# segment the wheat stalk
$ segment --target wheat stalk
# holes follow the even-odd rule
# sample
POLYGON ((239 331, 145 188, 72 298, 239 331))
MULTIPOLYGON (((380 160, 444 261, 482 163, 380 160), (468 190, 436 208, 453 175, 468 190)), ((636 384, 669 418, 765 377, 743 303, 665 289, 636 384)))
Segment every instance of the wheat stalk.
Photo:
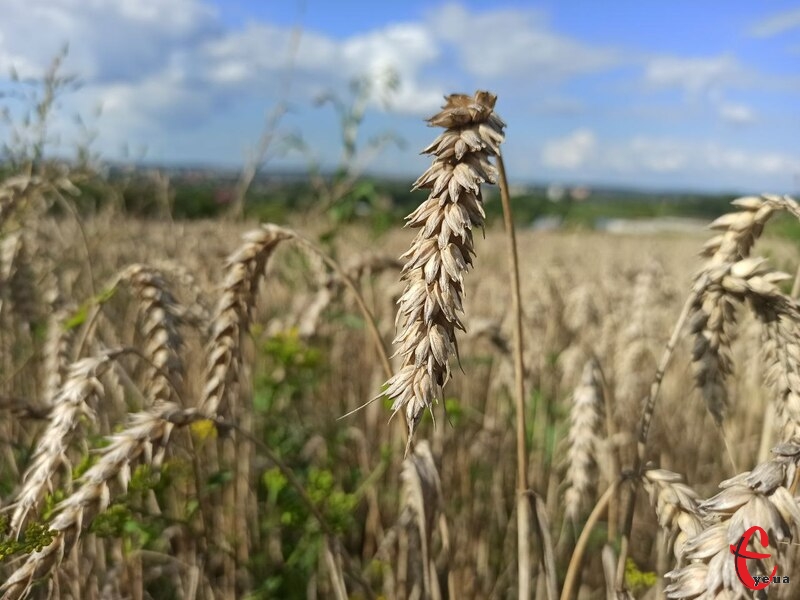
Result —
MULTIPOLYGON (((400 547, 406 551, 404 555, 398 557, 398 571, 402 571, 404 564, 410 577, 408 593, 410 597, 428 598, 441 596, 436 575, 436 565, 432 556, 432 538, 437 518, 440 514, 443 497, 440 479, 429 444, 424 440, 415 447, 413 452, 404 460, 400 476, 401 480, 402 509, 399 518, 400 531, 399 535, 400 547)), ((405 573, 399 573, 405 581, 405 573)))
POLYGON ((407 226, 420 229, 410 248, 401 258, 405 263, 402 276, 407 285, 399 301, 396 323, 399 332, 394 341, 402 358, 402 366, 389 380, 384 394, 393 400, 392 412, 405 411, 409 433, 409 445, 425 409, 431 408, 450 376, 449 360, 457 351, 456 329, 464 329, 458 313, 463 312, 463 276, 471 265, 474 252, 472 227, 483 227, 485 215, 482 204, 481 183, 497 181, 497 170, 489 162, 489 157, 497 155, 503 136, 504 123, 493 111, 496 98, 487 92, 476 92, 475 96, 453 95, 447 97, 443 110, 429 120, 429 125, 447 128, 424 152, 435 156, 432 165, 415 183, 414 189, 431 189, 428 199, 407 217, 407 226))

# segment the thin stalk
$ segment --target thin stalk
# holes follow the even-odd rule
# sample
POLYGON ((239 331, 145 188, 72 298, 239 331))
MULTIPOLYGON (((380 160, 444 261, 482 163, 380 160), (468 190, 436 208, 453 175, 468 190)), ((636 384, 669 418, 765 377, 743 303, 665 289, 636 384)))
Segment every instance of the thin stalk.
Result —
POLYGON ((508 183, 502 155, 499 151, 497 157, 501 200, 508 243, 508 258, 512 291, 512 311, 515 317, 514 332, 515 407, 516 417, 517 490, 517 511, 519 600, 529 600, 531 593, 531 553, 530 544, 531 522, 531 509, 528 497, 526 432, 522 316, 520 282, 516 237, 511 208, 508 183))
POLYGON ((798 267, 791 292, 791 298, 797 298, 800 294, 800 265, 798 267))
MULTIPOLYGON (((632 472, 638 477, 644 464, 645 453, 652 419, 663 379, 673 354, 682 330, 692 306, 707 283, 702 281, 690 294, 685 303, 673 329, 671 336, 663 352, 640 418, 636 458, 632 472)), ((624 575, 635 508, 636 496, 638 486, 635 482, 631 487, 625 505, 625 511, 622 524, 622 537, 615 581, 617 591, 624 589, 624 575)))
POLYGON ((69 212, 77 226, 81 237, 82 246, 86 259, 86 264, 88 275, 88 281, 91 293, 94 298, 97 295, 92 264, 91 254, 89 249, 88 238, 84 227, 83 222, 74 205, 70 202, 54 187, 54 194, 56 198, 62 205, 69 212))
POLYGON ((538 494, 532 494, 539 534, 542 540, 543 554, 542 560, 544 568, 546 596, 547 600, 557 600, 558 596, 557 587, 557 574, 555 560, 555 551, 554 551, 547 510, 544 502, 538 494))
POLYGON ((607 489, 598 501, 588 518, 579 537, 571 557, 561 594, 560 600, 569 600, 573 596, 573 592, 590 536, 600 517, 607 508, 611 499, 614 495, 619 484, 619 480, 617 480, 607 489))
POLYGON ((391 378, 393 373, 388 355, 374 317, 365 302, 362 294, 353 281, 337 262, 310 241, 298 234, 294 233, 294 239, 300 244, 309 249, 320 257, 341 279, 344 284, 352 293, 363 315, 374 342, 377 353, 382 365, 385 374, 387 378, 391 378))

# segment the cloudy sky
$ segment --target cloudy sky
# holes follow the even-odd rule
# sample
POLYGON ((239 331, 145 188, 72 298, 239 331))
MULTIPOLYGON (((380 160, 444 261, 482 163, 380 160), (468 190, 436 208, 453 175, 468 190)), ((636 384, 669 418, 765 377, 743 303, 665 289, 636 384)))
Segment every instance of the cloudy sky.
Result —
MULTIPOLYGON (((441 3, 419 0, 398 2, 227 0, 0 0, 0 91, 10 89, 10 68, 23 77, 38 77, 65 42, 70 44, 64 70, 79 75, 84 87, 64 98, 55 125, 64 148, 74 136, 73 114, 79 114, 100 132, 94 147, 109 159, 119 159, 125 146, 155 162, 239 165, 257 140, 267 114, 282 102, 289 108, 278 125, 282 135, 300 134, 324 164, 334 164, 339 153, 339 124, 331 106, 316 107, 313 100, 326 90, 346 95, 348 80, 370 75, 379 89, 389 69, 399 75, 400 87, 390 94, 375 93, 362 129, 363 140, 390 130, 406 140, 405 148, 390 147, 372 162, 372 171, 412 177, 423 169, 427 160, 416 153, 435 135, 420 120, 436 111, 445 93, 488 89, 499 95, 497 110, 509 124, 504 154, 515 180, 619 184, 657 188, 796 192, 800 185, 800 8, 784 0, 726 1, 557 0, 441 3)), ((271 160, 268 169, 302 166, 305 159, 296 152, 271 160)), ((15 115, 20 109, 12 100, 3 100, 15 115)))

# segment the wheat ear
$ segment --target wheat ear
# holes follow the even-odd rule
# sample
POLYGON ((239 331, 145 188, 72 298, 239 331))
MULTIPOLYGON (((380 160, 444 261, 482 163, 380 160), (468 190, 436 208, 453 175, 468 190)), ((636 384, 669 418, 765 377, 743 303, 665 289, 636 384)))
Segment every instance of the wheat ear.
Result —
POLYGON ((178 329, 181 313, 160 272, 144 265, 136 264, 130 266, 123 271, 120 278, 129 282, 138 300, 142 334, 144 338, 144 355, 151 365, 143 393, 152 401, 173 401, 175 389, 182 379, 184 369, 180 353, 182 338, 178 329))
POLYGON ((65 174, 59 173, 47 178, 27 173, 9 177, 0 182, 0 228, 8 221, 14 213, 29 204, 41 202, 44 194, 49 191, 56 191, 63 190, 73 194, 79 191, 65 174))
POLYGON ((765 333, 762 348, 763 361, 766 367, 765 379, 772 387, 775 393, 775 403, 781 441, 800 442, 800 341, 800 320, 797 316, 783 315, 776 315, 774 319, 765 323, 765 333))
POLYGON ((693 353, 693 366, 695 381, 717 423, 722 423, 727 405, 725 382, 733 367, 730 352, 732 330, 735 324, 735 312, 732 298, 723 287, 709 288, 708 282, 719 269, 748 258, 755 242, 761 234, 766 223, 776 212, 783 210, 798 215, 797 204, 787 197, 766 196, 735 199, 733 203, 740 211, 726 214, 714 221, 709 227, 723 231, 705 244, 703 254, 706 258, 706 263, 695 279, 695 294, 689 319, 692 332, 696 338, 693 353))
POLYGON ((211 340, 207 356, 206 374, 201 409, 205 414, 212 416, 224 409, 231 387, 237 383, 241 357, 241 336, 248 328, 259 285, 263 276, 266 263, 274 250, 282 241, 291 240, 320 256, 325 263, 333 269, 352 293, 366 321, 375 343, 375 348, 388 376, 390 372, 389 363, 377 325, 362 296, 352 280, 337 263, 308 240, 291 230, 271 224, 265 224, 259 229, 246 234, 244 243, 228 260, 227 274, 223 286, 223 291, 217 305, 212 323, 211 340))
POLYGON ((126 428, 117 434, 108 437, 109 445, 101 449, 99 460, 80 477, 76 490, 56 506, 56 514, 48 526, 53 537, 50 543, 28 555, 25 561, 0 588, 3 593, 2 600, 22 600, 27 596, 33 583, 52 572, 60 563, 95 517, 107 508, 111 501, 110 481, 117 479, 125 490, 131 479, 131 465, 142 456, 145 463, 158 466, 173 428, 186 425, 200 418, 196 410, 185 410, 173 403, 159 402, 149 411, 132 415, 126 428))
MULTIPOLYGON (((699 509, 703 517, 703 530, 685 543, 682 557, 687 561, 685 565, 665 575, 672 582, 666 587, 667 598, 691 600, 698 598, 731 598, 748 597, 749 593, 742 584, 736 572, 736 564, 731 555, 731 545, 735 545, 746 530, 755 525, 763 527, 773 545, 773 559, 781 564, 785 544, 795 539, 800 518, 800 509, 789 488, 795 478, 800 458, 800 446, 793 444, 783 444, 774 449, 775 457, 753 469, 721 483, 722 491, 712 498, 700 504, 699 509)), ((770 570, 760 558, 750 569, 752 574, 767 575, 770 570)))
POLYGON ((696 492, 684 482, 683 476, 664 469, 647 469, 643 475, 643 485, 648 494, 657 516, 659 524, 666 534, 668 543, 671 547, 678 564, 682 563, 684 550, 687 540, 699 534, 703 528, 698 506, 700 501, 696 492))
POLYGON ((447 128, 424 152, 435 156, 432 165, 415 183, 414 189, 431 189, 428 199, 407 217, 407 226, 420 229, 410 248, 401 258, 405 263, 402 276, 407 285, 399 301, 396 324, 399 333, 394 341, 403 364, 387 384, 384 394, 393 400, 392 412, 405 411, 409 432, 409 445, 425 409, 431 408, 450 376, 449 360, 457 351, 456 329, 465 330, 457 313, 463 312, 463 276, 471 265, 474 252, 472 229, 483 226, 485 215, 482 203, 481 184, 485 182, 496 183, 497 171, 488 159, 498 154, 505 124, 494 112, 496 97, 488 92, 476 92, 474 96, 454 95, 447 97, 443 110, 429 120, 429 125, 447 128))
POLYGON ((11 536, 19 537, 31 512, 36 510, 46 492, 52 491, 54 478, 61 467, 71 468, 66 454, 82 417, 94 418, 94 407, 103 393, 103 387, 99 379, 120 351, 114 351, 95 358, 80 359, 70 367, 68 377, 63 387, 52 401, 52 406, 47 425, 38 442, 30 465, 23 476, 23 485, 17 496, 10 524, 11 536))
POLYGON ((200 411, 213 416, 224 409, 231 389, 238 381, 241 358, 241 336, 248 329, 252 310, 267 261, 276 247, 283 241, 293 237, 292 231, 273 225, 266 225, 245 235, 244 244, 229 258, 222 294, 218 302, 212 324, 211 340, 207 356, 205 383, 200 411))
MULTIPOLYGON (((743 197, 732 202, 740 211, 724 215, 712 223, 711 227, 723 231, 705 244, 703 253, 707 258, 705 265, 695 277, 694 284, 663 352, 641 414, 634 471, 640 473, 643 466, 651 423, 662 382, 684 324, 688 320, 695 339, 692 358, 696 385, 702 390, 707 406, 717 423, 721 424, 727 404, 725 380, 732 370, 729 347, 734 318, 734 300, 750 295, 758 302, 758 296, 763 292, 774 300, 779 297, 774 284, 782 279, 783 275, 758 270, 758 264, 746 260, 769 218, 777 211, 786 211, 800 219, 800 207, 792 198, 766 195, 759 197, 743 197)), ((616 584, 619 589, 623 587, 630 532, 632 527, 636 488, 626 500, 621 548, 618 563, 616 584)))
POLYGON ((598 472, 598 452, 601 441, 601 433, 605 422, 602 377, 597 360, 591 359, 585 364, 580 384, 573 393, 569 435, 568 467, 566 477, 570 484, 564 495, 566 517, 576 523, 583 507, 590 504, 596 489, 598 472))
POLYGON ((43 351, 44 357, 43 363, 45 378, 44 389, 42 395, 42 400, 49 403, 56 397, 60 388, 65 381, 69 371, 71 346, 75 333, 75 329, 64 327, 65 323, 73 312, 67 307, 61 306, 61 302, 57 299, 49 305, 52 311, 48 319, 47 335, 43 351))

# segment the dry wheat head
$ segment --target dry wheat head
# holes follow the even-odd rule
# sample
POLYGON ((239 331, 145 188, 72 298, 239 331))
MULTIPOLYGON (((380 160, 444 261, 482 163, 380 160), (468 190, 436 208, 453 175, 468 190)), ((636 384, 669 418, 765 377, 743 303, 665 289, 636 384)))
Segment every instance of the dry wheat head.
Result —
POLYGON ((474 252, 472 230, 476 227, 483 228, 485 215, 482 204, 481 183, 496 181, 497 171, 488 158, 498 154, 505 124, 494 112, 496 97, 488 92, 476 92, 475 96, 455 95, 448 96, 443 110, 429 120, 430 125, 447 128, 424 152, 434 155, 432 166, 415 182, 415 189, 430 189, 428 199, 407 217, 407 226, 420 230, 410 248, 401 258, 405 263, 402 277, 407 286, 399 301, 396 324, 399 333, 395 340, 403 365, 388 382, 385 395, 393 400, 392 412, 405 411, 411 440, 425 409, 441 396, 441 390, 450 377, 449 359, 457 353, 456 329, 464 329, 458 313, 463 312, 463 276, 471 265, 474 252))

